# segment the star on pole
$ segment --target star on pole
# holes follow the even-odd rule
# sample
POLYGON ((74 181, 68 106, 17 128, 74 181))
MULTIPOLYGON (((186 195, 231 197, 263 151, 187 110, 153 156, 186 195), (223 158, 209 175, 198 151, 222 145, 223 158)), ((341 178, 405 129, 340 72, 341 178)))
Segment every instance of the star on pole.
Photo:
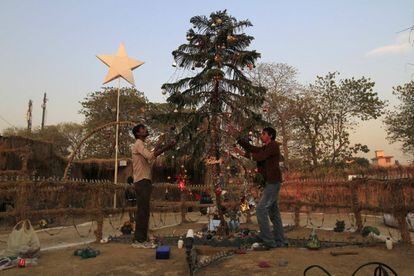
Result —
POLYGON ((116 55, 97 55, 97 58, 103 62, 103 63, 109 67, 109 70, 104 80, 103 85, 119 77, 121 77, 125 80, 132 85, 135 85, 133 75, 131 71, 144 64, 144 62, 137 60, 128 57, 123 43, 121 43, 119 47, 118 51, 116 55))

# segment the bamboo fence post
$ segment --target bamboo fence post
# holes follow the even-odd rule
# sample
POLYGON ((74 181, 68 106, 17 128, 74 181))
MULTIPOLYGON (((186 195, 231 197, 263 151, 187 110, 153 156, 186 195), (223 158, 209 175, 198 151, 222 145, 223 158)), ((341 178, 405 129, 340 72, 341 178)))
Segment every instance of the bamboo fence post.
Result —
POLYGON ((408 213, 407 209, 405 207, 405 202, 404 191, 402 187, 401 183, 397 182, 396 184, 394 181, 394 185, 391 186, 391 190, 393 201, 392 203, 394 212, 393 213, 394 217, 397 219, 398 223, 398 228, 400 232, 402 241, 402 243, 410 245, 411 243, 412 245, 411 238, 409 228, 406 219, 406 217, 408 213))
POLYGON ((357 227, 357 232, 361 232, 363 227, 362 219, 361 214, 361 210, 358 197, 358 187, 361 182, 362 181, 356 180, 351 180, 350 183, 349 187, 351 194, 351 209, 354 214, 357 227))
POLYGON ((181 203, 180 207, 181 211, 181 223, 184 223, 189 222, 186 218, 186 208, 185 193, 183 192, 181 192, 180 199, 181 203))
POLYGON ((300 202, 300 184, 300 180, 299 180, 297 181, 296 182, 296 200, 294 208, 294 225, 295 227, 299 227, 300 225, 300 207, 301 209, 300 202))
POLYGON ((94 197, 96 201, 95 205, 97 208, 96 220, 97 222, 97 228, 95 232, 96 240, 96 242, 100 242, 102 240, 103 236, 103 226, 104 216, 103 212, 104 204, 104 198, 103 187, 101 187, 100 183, 95 184, 99 187, 98 190, 96 197, 94 197))
POLYGON ((25 182, 27 181, 20 180, 18 184, 18 195, 16 203, 16 209, 17 221, 19 221, 27 218, 26 214, 27 204, 27 197, 28 195, 27 190, 27 186, 30 184, 25 182))

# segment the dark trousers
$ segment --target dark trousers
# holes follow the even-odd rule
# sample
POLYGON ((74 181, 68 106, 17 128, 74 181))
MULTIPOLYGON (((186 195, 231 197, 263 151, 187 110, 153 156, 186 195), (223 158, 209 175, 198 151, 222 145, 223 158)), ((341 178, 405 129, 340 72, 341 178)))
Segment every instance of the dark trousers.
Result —
POLYGON ((152 189, 152 185, 151 181, 147 179, 144 179, 134 183, 136 193, 137 203, 137 212, 135 218, 135 240, 139 242, 146 241, 148 236, 148 231, 150 212, 150 201, 152 189))

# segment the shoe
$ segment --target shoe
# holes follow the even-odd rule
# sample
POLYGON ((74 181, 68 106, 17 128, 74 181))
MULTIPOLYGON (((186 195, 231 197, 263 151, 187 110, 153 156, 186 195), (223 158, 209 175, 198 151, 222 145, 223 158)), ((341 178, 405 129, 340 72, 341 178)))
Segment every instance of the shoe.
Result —
POLYGON ((137 248, 154 249, 158 246, 153 242, 149 242, 145 241, 143 242, 136 242, 132 243, 132 247, 137 248))

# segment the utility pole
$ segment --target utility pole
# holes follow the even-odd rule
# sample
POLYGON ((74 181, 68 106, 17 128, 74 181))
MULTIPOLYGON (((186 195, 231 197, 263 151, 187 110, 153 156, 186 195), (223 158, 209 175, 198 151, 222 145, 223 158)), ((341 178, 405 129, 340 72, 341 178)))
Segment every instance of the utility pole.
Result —
POLYGON ((48 99, 46 97, 46 93, 44 93, 44 95, 43 102, 41 106, 43 110, 42 113, 42 117, 41 130, 45 129, 44 128, 45 120, 46 108, 46 104, 48 99))
POLYGON ((26 113, 27 125, 27 129, 30 133, 32 129, 32 112, 33 104, 32 100, 29 100, 27 114, 26 113))

